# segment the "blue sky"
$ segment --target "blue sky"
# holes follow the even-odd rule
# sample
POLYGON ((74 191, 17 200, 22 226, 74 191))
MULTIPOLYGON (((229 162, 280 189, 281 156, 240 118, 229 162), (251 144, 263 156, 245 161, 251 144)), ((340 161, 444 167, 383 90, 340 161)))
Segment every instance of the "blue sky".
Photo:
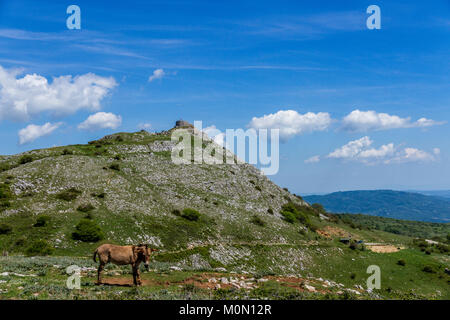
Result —
POLYGON ((450 102, 450 5, 448 1, 237 1, 0 1, 0 154, 12 154, 32 149, 86 142, 116 131, 135 131, 144 126, 157 131, 171 127, 177 118, 203 121, 204 126, 214 126, 221 130, 229 128, 246 128, 253 125, 279 127, 286 132, 280 151, 280 172, 270 179, 299 194, 342 190, 387 188, 400 189, 450 189, 450 145, 449 138, 450 102), (71 3, 81 7, 81 30, 68 30, 66 9, 71 3), (381 30, 368 30, 366 8, 373 3, 381 8, 381 30))

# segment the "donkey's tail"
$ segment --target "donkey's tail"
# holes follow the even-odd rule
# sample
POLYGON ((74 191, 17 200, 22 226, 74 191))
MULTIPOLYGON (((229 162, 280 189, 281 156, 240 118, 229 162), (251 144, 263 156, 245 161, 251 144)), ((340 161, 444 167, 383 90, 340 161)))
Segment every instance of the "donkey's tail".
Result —
POLYGON ((96 260, 97 252, 98 254, 98 249, 96 250, 95 251, 93 255, 93 258, 94 262, 98 262, 96 260))

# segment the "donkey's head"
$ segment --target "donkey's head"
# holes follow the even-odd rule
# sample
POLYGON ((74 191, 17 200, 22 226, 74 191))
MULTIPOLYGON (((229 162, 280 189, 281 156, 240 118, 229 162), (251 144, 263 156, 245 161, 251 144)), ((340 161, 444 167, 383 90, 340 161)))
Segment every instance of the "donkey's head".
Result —
POLYGON ((152 251, 153 252, 158 250, 153 248, 149 248, 147 244, 138 244, 140 245, 134 247, 135 253, 137 257, 137 261, 139 262, 143 262, 145 267, 148 272, 149 270, 149 262, 152 251))

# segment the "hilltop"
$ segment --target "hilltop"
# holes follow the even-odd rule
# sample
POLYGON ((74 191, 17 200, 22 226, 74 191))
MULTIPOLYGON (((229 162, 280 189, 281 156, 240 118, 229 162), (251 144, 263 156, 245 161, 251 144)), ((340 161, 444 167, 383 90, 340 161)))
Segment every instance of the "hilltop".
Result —
MULTIPOLYGON (((152 273, 145 275, 152 297, 167 298, 182 297, 183 286, 195 285, 197 298, 211 297, 207 290, 214 289, 223 298, 312 298, 335 297, 376 299, 385 297, 406 298, 449 298, 447 288, 448 275, 444 271, 449 259, 443 244, 425 246, 430 253, 426 255, 411 237, 356 227, 316 205, 311 205, 302 198, 275 184, 251 164, 174 164, 171 160, 171 130, 155 133, 143 131, 132 133, 116 133, 88 143, 31 151, 16 155, 0 156, 0 249, 10 255, 0 259, 0 269, 12 282, 0 285, 0 290, 6 290, 9 298, 29 298, 37 289, 39 298, 54 298, 57 291, 65 298, 74 298, 75 293, 65 291, 60 270, 72 264, 83 265, 87 282, 93 284, 95 273, 92 252, 101 243, 131 244, 146 243, 160 250, 152 261, 152 273), (383 269, 382 280, 390 286, 376 292, 366 291, 367 267, 372 264, 378 265, 383 269), (31 278, 12 277, 11 272, 27 273, 31 278), (372 243, 373 247, 357 244, 357 240, 372 243), (37 270, 42 274, 37 286, 35 280, 37 270), (23 256, 50 255, 31 259, 23 256), (340 242, 341 238, 351 238, 349 243, 340 242), (405 260, 407 265, 399 266, 398 260, 405 260), (389 248, 391 253, 376 253, 389 248), (432 272, 421 271, 428 266, 432 272), (23 293, 17 288, 28 287, 23 293), (161 277, 167 277, 167 282, 161 282, 161 277)), ((114 288, 100 290, 108 295, 95 296, 91 284, 86 284, 78 298, 114 298, 126 294, 128 298, 142 298, 139 293, 120 293, 114 288)), ((112 267, 110 273, 123 278, 113 280, 118 283, 127 277, 128 269, 112 267)), ((193 139, 202 139, 201 135, 189 126, 193 139)), ((199 145, 204 148, 213 141, 206 139, 199 145)))
POLYGON ((359 213, 399 219, 424 221, 433 222, 450 222, 450 201, 439 197, 426 195, 418 193, 389 190, 361 190, 359 191, 354 191, 336 192, 324 195, 311 195, 303 197, 305 200, 312 203, 317 202, 322 204, 325 208, 331 212, 340 213, 359 213))

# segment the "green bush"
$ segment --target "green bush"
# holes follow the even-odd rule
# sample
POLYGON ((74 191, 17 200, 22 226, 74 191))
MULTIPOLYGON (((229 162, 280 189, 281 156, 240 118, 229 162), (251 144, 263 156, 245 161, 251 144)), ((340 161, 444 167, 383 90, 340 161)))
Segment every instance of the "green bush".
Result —
POLYGON ((46 215, 42 215, 38 217, 35 224, 33 225, 36 227, 43 227, 47 225, 48 225, 49 222, 51 218, 49 218, 51 217, 46 215))
POLYGON ((292 223, 296 220, 303 224, 309 228, 312 228, 313 226, 310 221, 308 214, 312 209, 305 206, 297 205, 290 201, 289 202, 283 205, 281 214, 285 217, 285 220, 291 223, 292 223), (290 222, 293 216, 294 220, 290 222), (288 217, 288 220, 286 220, 286 217, 288 217), (289 213, 291 214, 286 214, 289 213))
POLYGON ((96 193, 95 192, 91 193, 91 195, 92 197, 96 197, 101 199, 105 198, 106 194, 107 193, 102 192, 100 193, 96 193))
POLYGON ((432 266, 428 265, 427 265, 423 267, 422 271, 428 273, 434 273, 436 272, 434 268, 432 266))
POLYGON ((401 259, 397 261, 397 265, 403 266, 407 265, 406 264, 405 260, 401 259))
POLYGON ((120 165, 117 163, 113 163, 108 167, 111 169, 116 171, 120 171, 120 165))
POLYGON ((74 153, 72 151, 68 149, 64 149, 62 152, 62 155, 71 155, 74 153))
POLYGON ((13 228, 9 225, 5 223, 1 223, 3 224, 0 224, 0 235, 3 234, 7 234, 11 233, 12 229, 13 228))
POLYGON ((265 221, 260 218, 259 216, 255 215, 254 214, 251 220, 252 223, 259 226, 264 227, 266 225, 265 221))
POLYGON ((25 164, 33 161, 33 159, 31 155, 23 155, 19 160, 19 164, 25 164))
POLYGON ((103 239, 104 238, 104 234, 98 225, 92 220, 84 218, 80 220, 76 227, 76 231, 72 233, 72 238, 75 240, 79 240, 83 242, 96 242, 103 239))
POLYGON ((80 191, 75 188, 71 188, 61 192, 56 195, 57 198, 62 200, 69 201, 75 200, 81 193, 81 191, 80 191))
POLYGON ((174 209, 173 211, 172 209, 172 214, 173 214, 177 216, 181 216, 181 211, 178 209, 174 209))
POLYGON ((88 203, 84 204, 82 204, 78 206, 77 210, 83 212, 88 212, 94 210, 95 208, 92 204, 88 203))
POLYGON ((294 223, 296 219, 295 215, 292 212, 288 211, 281 211, 280 213, 283 217, 286 222, 290 223, 294 223))
POLYGON ((273 209, 272 208, 268 208, 267 213, 268 211, 268 213, 273 215, 274 213, 273 209))
POLYGON ((9 186, 6 184, 0 184, 0 199, 7 199, 11 198, 12 195, 9 186))
POLYGON ((196 221, 200 218, 200 214, 197 210, 189 208, 185 208, 182 212, 182 217, 190 221, 196 221))
POLYGON ((38 255, 43 256, 52 254, 54 250, 54 248, 44 240, 36 240, 26 249, 25 254, 28 256, 34 256, 38 255))
POLYGON ((326 211, 322 205, 318 203, 314 203, 310 206, 318 212, 323 214, 327 212, 326 211))

